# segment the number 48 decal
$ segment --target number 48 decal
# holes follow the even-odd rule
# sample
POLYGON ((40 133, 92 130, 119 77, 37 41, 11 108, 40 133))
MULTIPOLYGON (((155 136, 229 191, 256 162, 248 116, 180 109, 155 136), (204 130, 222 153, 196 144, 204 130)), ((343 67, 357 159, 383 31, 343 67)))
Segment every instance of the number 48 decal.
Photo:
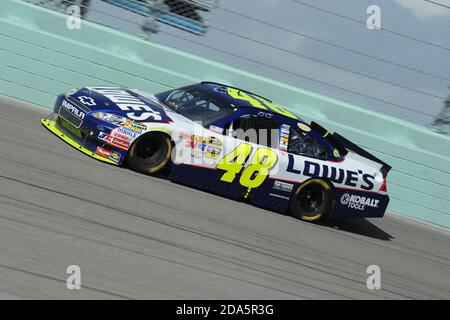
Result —
MULTIPOLYGON (((250 164, 245 168, 240 177, 239 182, 242 186, 248 188, 246 196, 247 197, 251 189, 259 187, 266 179, 269 175, 269 171, 274 167, 277 161, 278 157, 277 153, 273 150, 268 148, 258 148, 250 161, 250 164)), ((231 152, 222 158, 215 168, 226 171, 222 176, 220 180, 226 182, 232 183, 236 177, 242 170, 252 150, 252 145, 246 143, 242 143, 231 152)))

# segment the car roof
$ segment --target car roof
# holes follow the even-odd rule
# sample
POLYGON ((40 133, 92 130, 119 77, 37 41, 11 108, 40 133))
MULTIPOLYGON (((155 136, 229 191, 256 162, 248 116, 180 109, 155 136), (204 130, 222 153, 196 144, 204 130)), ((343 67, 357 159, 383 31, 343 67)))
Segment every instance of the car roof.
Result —
POLYGON ((270 107, 273 103, 272 101, 260 95, 246 90, 220 83, 207 81, 204 81, 200 83, 193 86, 199 86, 203 89, 216 96, 227 101, 232 104, 237 108, 255 108, 259 110, 265 111, 277 114, 284 117, 290 121, 300 122, 307 123, 296 114, 289 110, 285 109, 276 104, 277 108, 287 111, 296 118, 289 117, 278 111, 270 107), (265 109, 261 109, 256 107, 246 99, 238 99, 231 96, 228 92, 230 88, 238 92, 239 94, 244 93, 251 96, 255 100, 261 104, 265 109))
POLYGON ((273 102, 271 100, 264 97, 258 94, 236 87, 220 83, 216 82, 207 81, 203 81, 200 84, 205 86, 209 86, 215 88, 228 88, 235 89, 239 91, 247 93, 260 98, 266 101, 271 102, 273 102))
POLYGON ((330 152, 334 157, 333 153, 336 143, 331 141, 327 130, 323 128, 315 122, 308 123, 300 118, 298 115, 278 105, 276 105, 270 100, 252 92, 235 87, 220 83, 207 81, 205 81, 189 86, 191 88, 199 88, 218 98, 226 101, 234 105, 236 109, 235 112, 244 111, 241 109, 252 109, 275 114, 279 117, 283 118, 284 123, 290 125, 295 128, 298 126, 300 130, 305 133, 325 142, 330 152), (261 103, 262 108, 254 106, 246 99, 239 99, 234 97, 229 94, 229 89, 234 89, 236 94, 245 93, 261 103), (283 113, 283 111, 291 113, 296 118, 287 116, 283 113), (274 110, 274 106, 281 111, 274 110))

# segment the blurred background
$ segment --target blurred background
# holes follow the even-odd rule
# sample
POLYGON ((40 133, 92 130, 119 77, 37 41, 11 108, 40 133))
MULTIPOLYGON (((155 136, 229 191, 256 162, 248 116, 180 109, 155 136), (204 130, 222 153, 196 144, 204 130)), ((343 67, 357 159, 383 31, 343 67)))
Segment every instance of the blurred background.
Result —
POLYGON ((333 1, 325 0, 109 0, 23 0, 62 12, 71 12, 70 5, 79 5, 82 18, 196 55, 221 62, 231 66, 391 116, 421 125, 443 134, 450 134, 450 0, 379 0, 375 1, 357 0, 333 1), (367 8, 375 3, 380 9, 380 28, 368 28, 367 21, 373 15, 367 8))

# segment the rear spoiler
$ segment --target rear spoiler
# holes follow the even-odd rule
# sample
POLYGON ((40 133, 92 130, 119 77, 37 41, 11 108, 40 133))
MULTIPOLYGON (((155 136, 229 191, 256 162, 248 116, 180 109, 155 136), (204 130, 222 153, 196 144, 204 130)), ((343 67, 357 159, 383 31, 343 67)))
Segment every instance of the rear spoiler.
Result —
POLYGON ((348 149, 356 153, 361 156, 371 160, 382 165, 382 167, 380 170, 383 176, 384 179, 392 168, 391 166, 386 163, 365 150, 348 140, 340 135, 336 133, 333 134, 333 135, 337 141, 348 149))
POLYGON ((318 133, 338 151, 340 156, 345 156, 348 152, 348 151, 345 146, 346 145, 341 144, 330 132, 315 122, 313 120, 310 125, 312 129, 318 133))
POLYGON ((384 179, 392 168, 392 167, 383 161, 373 155, 342 136, 336 133, 330 134, 330 132, 325 129, 315 122, 311 122, 311 128, 318 132, 320 134, 333 146, 337 149, 341 156, 345 156, 348 152, 350 150, 363 157, 373 161, 382 165, 382 167, 380 170, 384 179))

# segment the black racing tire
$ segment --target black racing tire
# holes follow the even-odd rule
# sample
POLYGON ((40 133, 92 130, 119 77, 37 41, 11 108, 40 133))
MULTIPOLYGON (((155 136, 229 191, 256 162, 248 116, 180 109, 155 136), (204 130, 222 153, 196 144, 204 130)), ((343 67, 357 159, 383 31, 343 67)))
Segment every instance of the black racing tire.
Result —
POLYGON ((333 204, 334 192, 331 186, 327 181, 320 179, 310 179, 299 186, 294 193, 291 200, 289 210, 291 215, 296 218, 307 221, 315 221, 327 217, 333 204))
POLYGON ((130 169, 137 172, 147 174, 154 174, 158 172, 171 162, 172 143, 169 136, 163 133, 157 132, 144 135, 133 143, 128 152, 127 162, 130 169))

